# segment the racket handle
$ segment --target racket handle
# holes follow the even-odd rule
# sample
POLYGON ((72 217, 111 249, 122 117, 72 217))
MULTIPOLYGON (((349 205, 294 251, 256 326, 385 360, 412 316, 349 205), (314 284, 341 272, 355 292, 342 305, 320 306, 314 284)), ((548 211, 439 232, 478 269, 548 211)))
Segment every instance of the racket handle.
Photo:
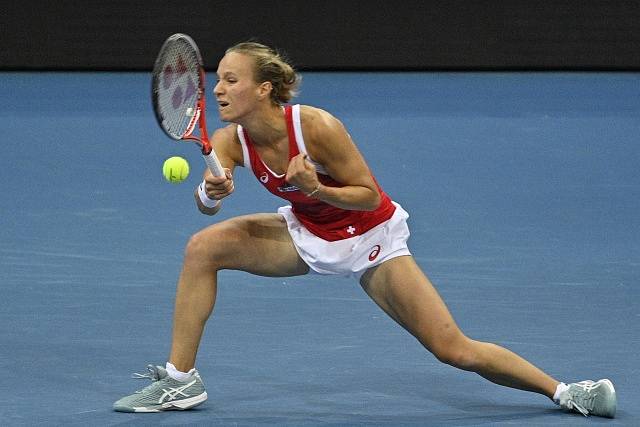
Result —
POLYGON ((213 175, 218 177, 225 176, 225 173, 218 159, 213 150, 212 150, 207 154, 203 154, 204 159, 209 169, 213 175))

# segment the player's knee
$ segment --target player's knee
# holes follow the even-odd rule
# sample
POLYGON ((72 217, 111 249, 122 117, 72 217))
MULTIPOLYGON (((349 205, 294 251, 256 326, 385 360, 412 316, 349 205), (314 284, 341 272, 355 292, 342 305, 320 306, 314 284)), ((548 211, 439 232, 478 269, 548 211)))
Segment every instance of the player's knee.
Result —
POLYGON ((449 337, 435 344, 430 349, 436 358, 441 362, 460 369, 468 371, 474 371, 477 360, 472 341, 461 333, 453 337, 449 337))
POLYGON ((198 232, 191 236, 185 248, 185 262, 191 265, 195 264, 204 267, 217 270, 222 268, 224 263, 224 257, 223 248, 227 247, 225 243, 226 234, 223 228, 216 225, 198 232))

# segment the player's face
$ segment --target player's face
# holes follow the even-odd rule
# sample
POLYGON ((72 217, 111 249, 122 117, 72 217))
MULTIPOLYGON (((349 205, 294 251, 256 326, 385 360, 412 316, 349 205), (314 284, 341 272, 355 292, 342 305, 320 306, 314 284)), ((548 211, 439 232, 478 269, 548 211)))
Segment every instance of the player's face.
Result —
POLYGON ((218 80, 213 91, 218 103, 218 108, 220 119, 226 122, 235 121, 251 112, 256 106, 259 99, 259 85, 254 78, 254 60, 249 56, 236 52, 232 52, 225 55, 220 62, 218 66, 217 73, 218 80))

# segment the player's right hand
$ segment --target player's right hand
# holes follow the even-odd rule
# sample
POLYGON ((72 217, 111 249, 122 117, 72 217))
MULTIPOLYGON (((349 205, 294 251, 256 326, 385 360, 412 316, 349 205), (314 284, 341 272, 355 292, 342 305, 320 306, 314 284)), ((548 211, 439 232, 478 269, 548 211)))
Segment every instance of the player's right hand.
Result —
POLYGON ((208 170, 204 178, 206 195, 211 199, 220 200, 234 192, 234 185, 231 170, 224 167, 225 177, 219 177, 212 175, 208 170))

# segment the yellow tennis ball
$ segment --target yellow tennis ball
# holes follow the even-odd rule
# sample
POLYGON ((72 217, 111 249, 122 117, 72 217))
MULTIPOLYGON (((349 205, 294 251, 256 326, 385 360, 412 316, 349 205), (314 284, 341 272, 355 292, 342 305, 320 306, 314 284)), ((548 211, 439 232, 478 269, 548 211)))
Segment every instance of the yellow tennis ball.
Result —
POLYGON ((163 174, 165 178, 168 182, 175 183, 181 183, 188 177, 189 173, 189 165, 186 159, 178 156, 174 156, 166 159, 163 165, 163 174))

